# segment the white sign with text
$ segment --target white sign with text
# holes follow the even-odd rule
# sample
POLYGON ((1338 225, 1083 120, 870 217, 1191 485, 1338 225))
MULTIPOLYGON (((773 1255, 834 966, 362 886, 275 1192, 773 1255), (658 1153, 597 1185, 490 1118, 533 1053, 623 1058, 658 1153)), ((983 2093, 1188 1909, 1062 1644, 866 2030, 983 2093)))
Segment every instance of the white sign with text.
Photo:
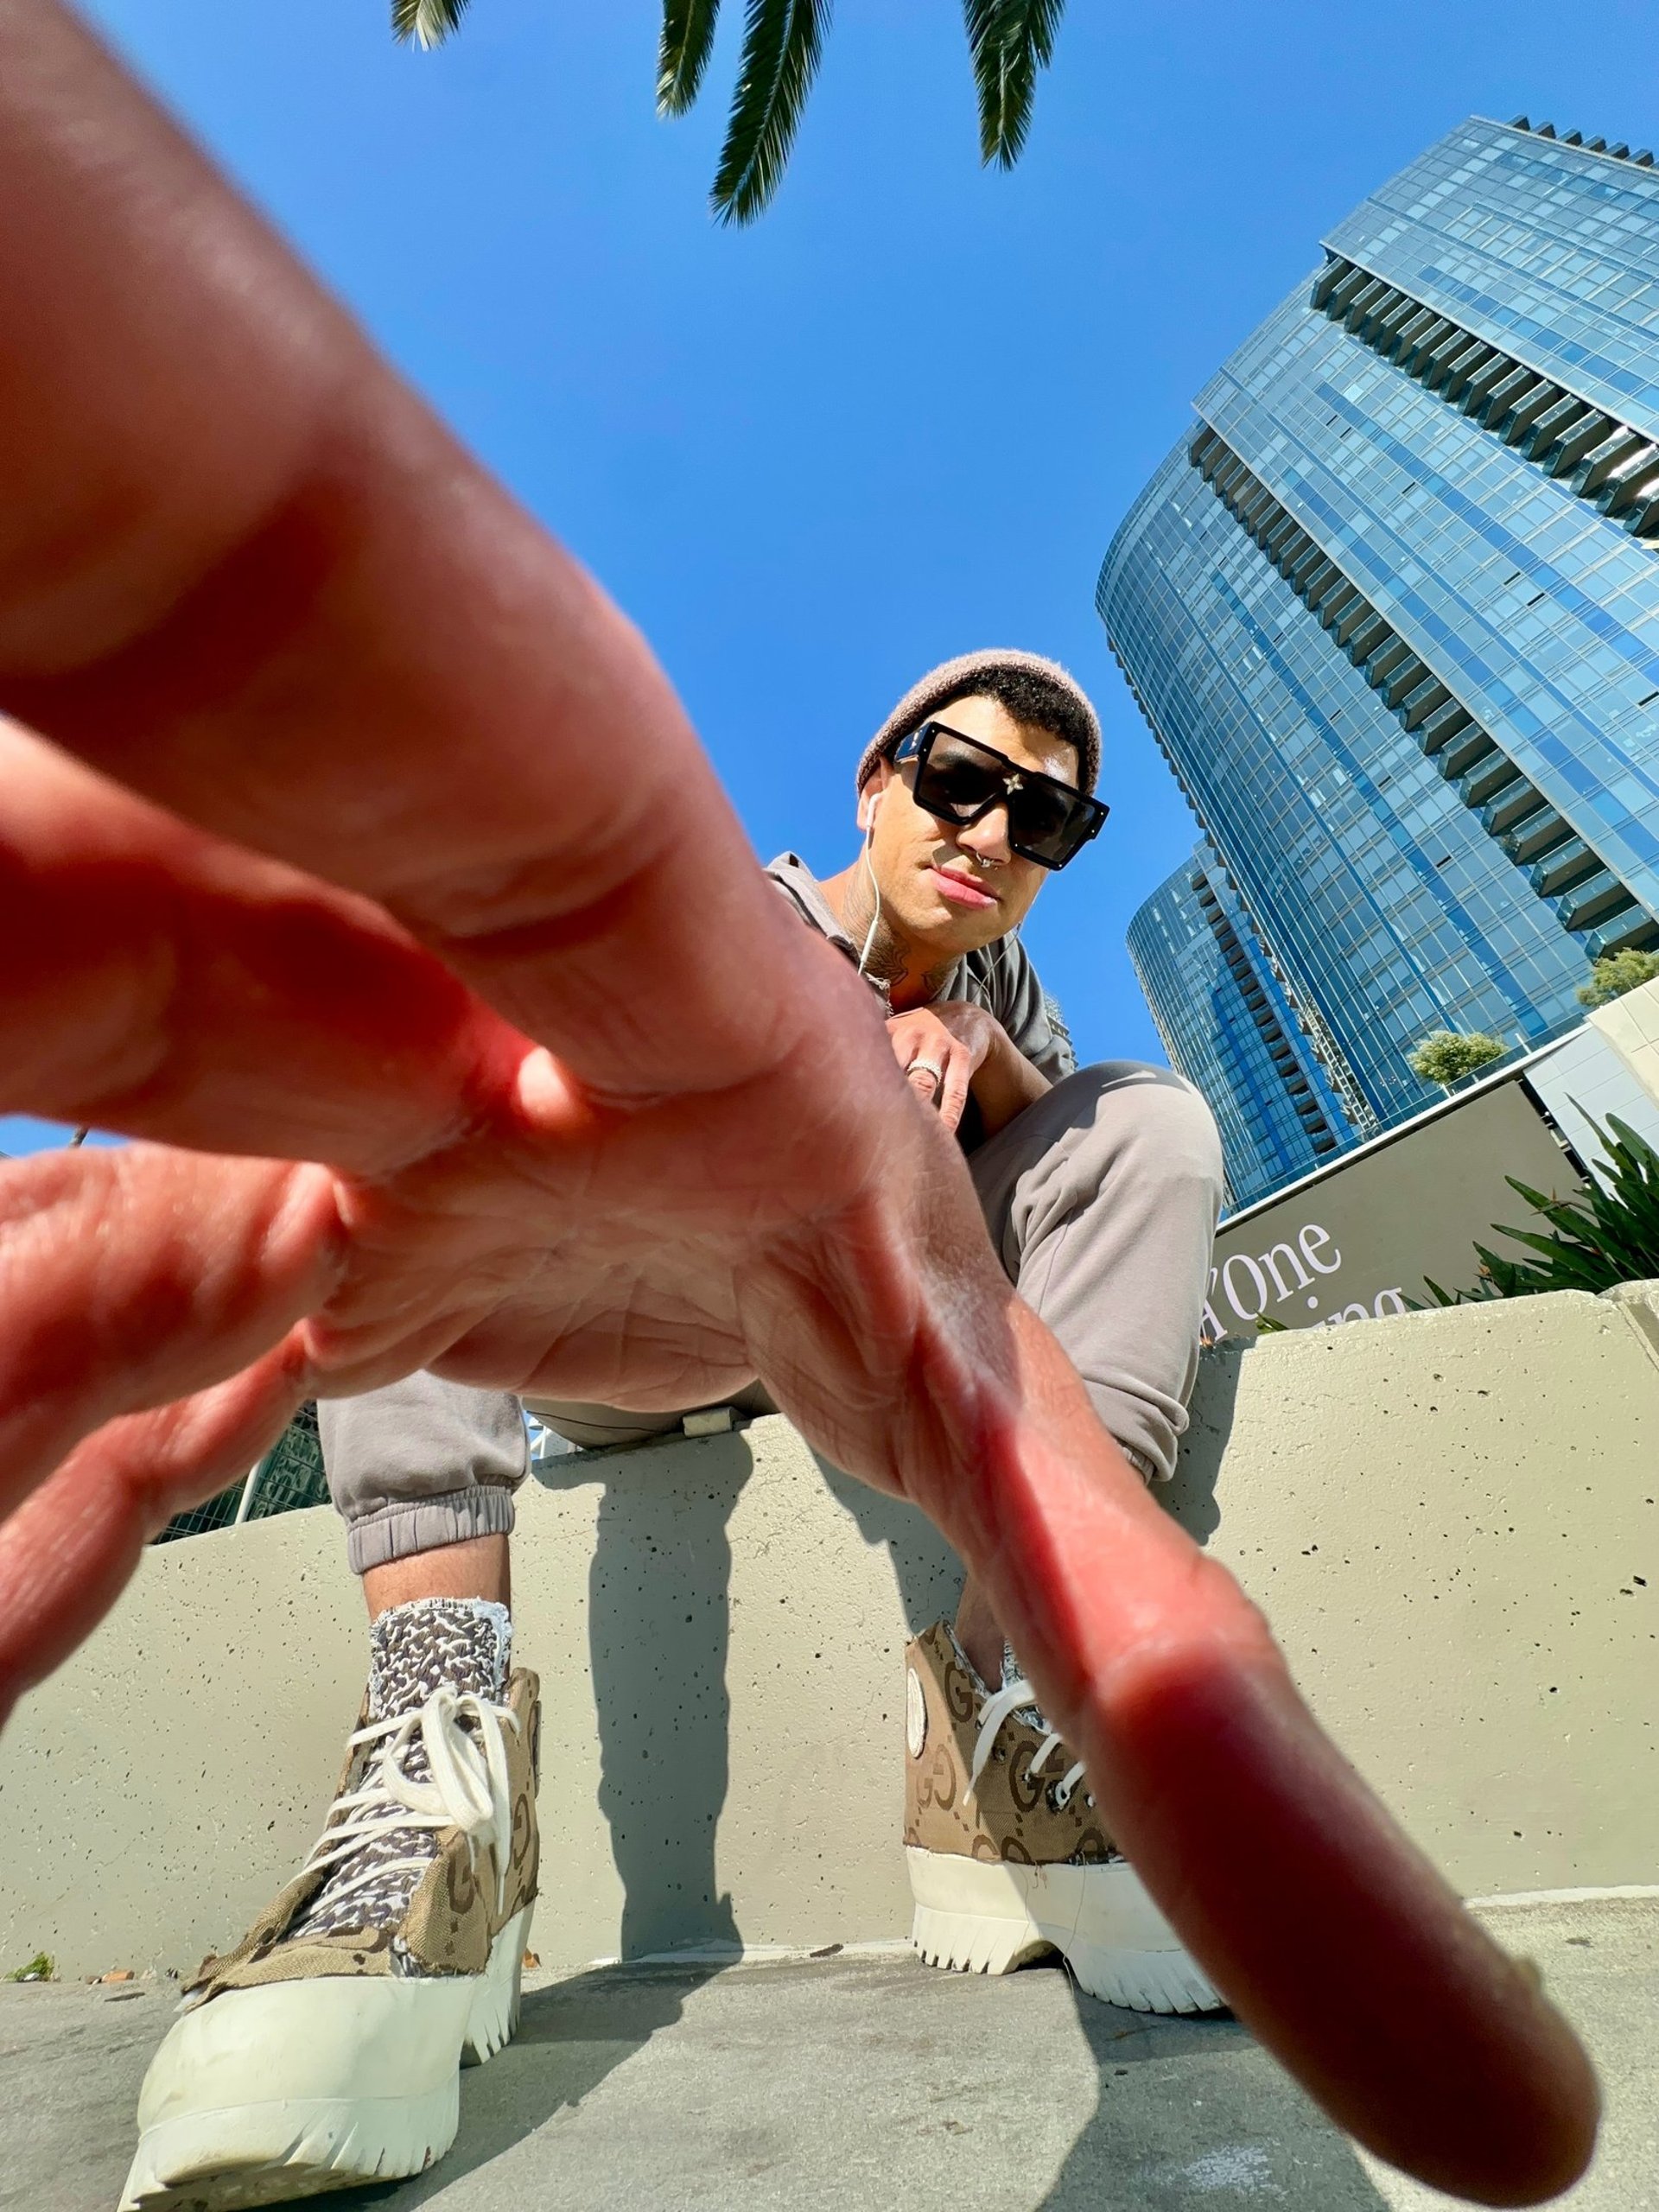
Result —
POLYGON ((1429 1302, 1428 1277, 1452 1290, 1473 1288, 1480 1264, 1475 1243, 1507 1249, 1496 1224, 1529 1225, 1528 1210, 1505 1178, 1564 1195, 1580 1185, 1577 1170, 1524 1082, 1518 1078, 1491 1088, 1342 1163, 1293 1192, 1224 1223, 1217 1236, 1202 1325, 1205 1341, 1255 1334, 1262 1319, 1292 1328, 1334 1325, 1387 1317, 1429 1302))

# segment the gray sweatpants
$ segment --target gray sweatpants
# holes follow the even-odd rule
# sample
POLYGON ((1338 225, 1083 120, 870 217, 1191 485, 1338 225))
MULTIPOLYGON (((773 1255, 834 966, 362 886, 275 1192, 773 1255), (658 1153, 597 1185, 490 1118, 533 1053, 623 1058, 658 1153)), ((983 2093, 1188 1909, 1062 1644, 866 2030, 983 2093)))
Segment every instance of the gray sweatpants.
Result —
MULTIPOLYGON (((1090 1065, 1060 1082, 969 1158, 987 1224, 1009 1276, 1075 1363, 1103 1423, 1147 1475, 1169 1477, 1197 1367, 1200 1319, 1222 1189, 1219 1141, 1209 1110, 1197 1091, 1167 1070, 1128 1061, 1090 1065)), ((527 1471, 527 1443, 518 1402, 510 1395, 471 1389, 423 1374, 356 1398, 322 1402, 320 1424, 331 1493, 347 1525, 349 1564, 357 1571, 435 1547, 512 1528, 514 1492, 527 1471)), ((648 1415, 532 1400, 537 1415, 581 1444, 629 1442, 679 1428, 680 1414, 648 1415)), ((735 1401, 749 1411, 770 1409, 758 1385, 735 1401)))

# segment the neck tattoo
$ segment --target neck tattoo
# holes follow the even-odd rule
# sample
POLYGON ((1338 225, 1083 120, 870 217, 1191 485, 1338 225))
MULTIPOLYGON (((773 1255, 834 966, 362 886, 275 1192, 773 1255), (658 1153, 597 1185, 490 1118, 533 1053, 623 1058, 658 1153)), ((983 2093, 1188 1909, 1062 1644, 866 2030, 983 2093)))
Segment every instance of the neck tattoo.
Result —
MULTIPOLYGON (((889 1002, 893 990, 902 983, 913 982, 920 987, 923 1003, 937 996, 955 963, 951 963, 917 975, 903 945, 885 914, 880 918, 863 967, 864 976, 889 1002)), ((862 944, 874 917, 874 900, 868 890, 856 883, 849 887, 842 923, 855 945, 862 944)))

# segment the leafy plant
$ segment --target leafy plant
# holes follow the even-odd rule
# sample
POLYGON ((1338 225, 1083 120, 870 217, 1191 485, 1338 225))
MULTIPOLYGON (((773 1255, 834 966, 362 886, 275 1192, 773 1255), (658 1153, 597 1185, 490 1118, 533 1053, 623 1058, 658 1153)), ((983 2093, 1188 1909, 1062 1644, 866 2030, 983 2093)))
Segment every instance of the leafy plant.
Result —
MULTIPOLYGON (((822 54, 833 0, 747 0, 743 42, 734 95, 710 203, 717 220, 741 225, 753 220, 767 205, 781 180, 822 54)), ((1027 137, 1039 73, 1049 63, 1066 0, 962 0, 979 112, 981 155, 985 164, 1012 168, 1027 137)), ((657 108, 663 116, 684 115, 698 99, 713 46, 721 0, 664 0, 657 82, 657 108)), ((430 49, 459 28, 469 0, 391 0, 394 35, 430 49)))
POLYGON ((1590 981, 1575 992, 1579 1002, 1588 1007, 1598 1007, 1659 976, 1659 954, 1630 947, 1599 959, 1593 963, 1590 981))
POLYGON ((1408 1057, 1408 1065, 1422 1080, 1446 1085, 1504 1055, 1510 1048, 1503 1039, 1484 1033, 1462 1033, 1443 1029, 1427 1034, 1408 1057))
POLYGON ((1037 73, 1049 63, 1066 0, 963 0, 979 109, 982 160, 1010 169, 1023 149, 1033 105, 1037 73))
POLYGON ((1605 1129, 1592 1123, 1605 1154, 1608 1184, 1593 1183, 1578 1197, 1563 1199, 1540 1193, 1513 1178, 1504 1179, 1549 1228, 1548 1232, 1493 1224, 1495 1231, 1539 1255, 1529 1262, 1500 1255, 1478 1243, 1474 1247, 1481 1263, 1478 1285, 1472 1291, 1449 1293, 1430 1279, 1426 1285, 1439 1306, 1560 1290, 1601 1292, 1620 1283, 1659 1277, 1659 1153, 1623 1119, 1611 1115, 1605 1129))
POLYGON ((391 22, 394 35, 402 41, 416 42, 424 49, 430 49, 458 28, 468 0, 391 0, 391 22))
POLYGON ((9 1971, 3 1978, 10 1982, 50 1981, 54 1976, 54 1961, 48 1955, 41 1952, 26 1963, 9 1971))
MULTIPOLYGON (((743 224, 753 219, 765 207, 779 185, 819 62, 830 16, 830 0, 748 0, 744 41, 725 139, 710 199, 717 219, 743 224)), ((718 0, 704 0, 711 34, 718 0)), ((663 45, 666 61, 667 10, 663 45)))

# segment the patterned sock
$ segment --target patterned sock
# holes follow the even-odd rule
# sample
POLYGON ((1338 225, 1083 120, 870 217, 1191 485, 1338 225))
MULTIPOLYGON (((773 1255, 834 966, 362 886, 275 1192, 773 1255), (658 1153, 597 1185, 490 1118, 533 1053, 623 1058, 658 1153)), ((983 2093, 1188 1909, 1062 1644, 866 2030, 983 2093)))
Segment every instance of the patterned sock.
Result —
MULTIPOLYGON (((483 1599, 434 1598, 412 1601, 383 1612, 372 1624, 368 1709, 371 1721, 396 1719, 417 1709, 442 1686, 499 1702, 505 1694, 510 1664, 511 1619, 505 1605, 483 1599)), ((336 1894, 373 1866, 415 1855, 429 1861, 438 1854, 436 1835, 429 1829, 395 1830, 369 1843, 335 1867, 290 1928, 289 1936, 318 1936, 360 1929, 393 1929, 402 1919, 422 1873, 408 1868, 389 1870, 382 1880, 359 1883, 346 1894, 336 1894)), ((404 1770, 412 1781, 430 1779, 425 1751, 417 1737, 404 1756, 404 1770)))
POLYGON ((512 1619, 505 1604, 477 1599, 431 1598, 415 1600, 383 1612, 371 1626, 370 1718, 376 1721, 401 1716, 422 1705, 441 1685, 498 1700, 505 1690, 510 1666, 512 1619))

